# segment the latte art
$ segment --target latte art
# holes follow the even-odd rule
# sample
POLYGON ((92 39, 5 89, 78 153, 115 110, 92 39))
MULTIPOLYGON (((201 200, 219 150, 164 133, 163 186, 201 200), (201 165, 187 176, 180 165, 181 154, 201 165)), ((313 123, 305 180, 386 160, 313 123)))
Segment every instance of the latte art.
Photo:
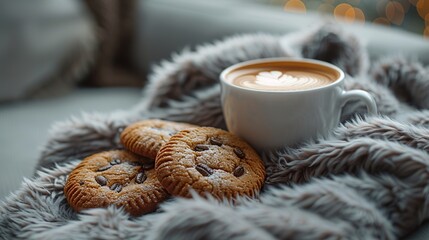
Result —
POLYGON ((305 76, 302 75, 302 72, 290 71, 286 73, 279 71, 272 71, 268 72, 259 72, 254 82, 250 81, 244 81, 242 85, 249 87, 255 87, 255 85, 264 86, 270 86, 292 88, 295 86, 301 88, 305 86, 310 88, 331 83, 332 82, 330 79, 324 78, 317 74, 309 73, 305 76))
POLYGON ((254 71, 258 69, 253 69, 253 71, 245 71, 234 79, 232 83, 235 85, 247 88, 253 89, 277 91, 283 91, 302 90, 316 88, 333 83, 333 78, 328 74, 314 70, 308 70, 304 71, 300 70, 269 69, 265 69, 262 71, 254 71))

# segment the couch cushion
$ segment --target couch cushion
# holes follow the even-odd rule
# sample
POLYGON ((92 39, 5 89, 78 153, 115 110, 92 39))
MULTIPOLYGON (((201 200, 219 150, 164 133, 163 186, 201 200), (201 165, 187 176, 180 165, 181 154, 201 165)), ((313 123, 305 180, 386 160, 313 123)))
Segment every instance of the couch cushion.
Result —
POLYGON ((141 90, 137 88, 107 88, 103 89, 80 89, 62 97, 46 99, 28 102, 20 102, 12 104, 6 104, 0 105, 0 147, 0 161, 2 165, 0 169, 0 200, 20 186, 23 177, 31 177, 39 156, 39 152, 48 137, 48 131, 50 127, 54 122, 64 120, 73 115, 78 115, 84 111, 109 112, 118 109, 126 109, 137 103, 141 96, 141 90))
POLYGON ((92 22, 86 13, 84 7, 79 1, 57 0, 45 0, 37 1, 15 0, 13 1, 2 1, 0 9, 0 102, 31 96, 45 95, 67 91, 86 71, 93 58, 93 52, 96 48, 95 33, 92 22))
MULTIPOLYGON (((172 52, 180 51, 186 47, 192 47, 207 42, 212 42, 223 37, 241 33, 265 32, 282 34, 310 27, 334 19, 310 12, 304 15, 284 12, 282 8, 253 2, 224 0, 211 1, 189 0, 147 0, 138 2, 138 17, 134 56, 140 69, 148 71, 151 65, 165 58, 169 58, 172 52)), ((364 24, 354 23, 341 23, 345 30, 354 33, 366 42, 369 53, 373 58, 388 54, 404 54, 419 59, 426 64, 429 64, 429 41, 418 35, 401 30, 368 23, 364 24)))

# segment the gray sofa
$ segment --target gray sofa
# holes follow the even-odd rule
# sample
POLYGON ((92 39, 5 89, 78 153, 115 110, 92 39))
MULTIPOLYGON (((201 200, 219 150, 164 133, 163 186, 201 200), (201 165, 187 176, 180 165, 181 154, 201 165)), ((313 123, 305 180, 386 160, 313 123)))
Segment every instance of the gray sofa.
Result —
MULTIPOLYGON (((312 26, 326 20, 326 17, 308 13, 304 15, 285 13, 282 9, 247 1, 231 0, 203 1, 193 0, 140 0, 138 4, 137 27, 133 47, 133 59, 143 79, 150 73, 151 66, 186 47, 191 47, 206 42, 211 42, 233 34, 255 32, 267 32, 281 34, 312 26)), ((49 128, 54 122, 66 119, 83 111, 109 112, 118 109, 128 109, 141 98, 141 88, 88 88, 76 87, 73 82, 68 82, 44 94, 42 98, 30 100, 10 101, 0 103, 0 158, 2 163, 0 178, 0 200, 19 187, 23 177, 31 178, 39 153, 48 136, 49 128)), ((81 43, 90 43, 93 36, 89 32, 92 22, 79 2, 75 1, 72 3, 68 2, 67 11, 63 13, 67 18, 57 24, 59 37, 51 40, 52 44, 45 48, 30 46, 25 41, 16 43, 24 45, 20 48, 26 50, 0 57, 4 61, 0 61, 1 93, 19 97, 25 93, 11 87, 22 80, 21 89, 36 84, 47 84, 40 79, 50 79, 55 73, 60 61, 66 61, 66 55, 77 47, 83 49, 92 47, 81 43), (7 71, 13 63, 22 63, 21 68, 25 75, 14 75, 14 71, 7 71)), ((416 58, 429 65, 429 42, 421 37, 404 31, 368 24, 350 24, 342 23, 344 29, 359 35, 366 43, 372 59, 389 54, 402 54, 416 58)), ((427 239, 429 235, 429 226, 424 226, 408 239, 427 239)), ((55 7, 39 10, 39 14, 48 14, 56 11, 55 7)), ((4 54, 4 46, 0 46, 0 54, 4 54)), ((56 30, 51 28, 45 38, 56 30)), ((37 20, 37 11, 33 11, 33 15, 37 20)), ((62 18, 60 16, 53 14, 53 18, 62 18)), ((64 9, 58 4, 58 9, 64 9)), ((32 21, 30 16, 26 21, 32 21)))

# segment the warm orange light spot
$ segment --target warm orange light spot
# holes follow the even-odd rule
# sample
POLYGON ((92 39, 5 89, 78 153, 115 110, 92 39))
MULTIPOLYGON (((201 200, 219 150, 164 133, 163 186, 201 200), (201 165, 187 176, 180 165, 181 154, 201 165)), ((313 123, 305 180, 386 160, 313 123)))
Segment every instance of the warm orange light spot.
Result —
POLYGON ((399 25, 403 23, 404 17, 405 14, 404 9, 400 3, 392 1, 387 4, 386 7, 385 11, 387 19, 391 22, 397 25, 399 25))
POLYGON ((346 3, 342 3, 342 4, 337 5, 334 10, 334 16, 336 20, 344 20, 349 22, 353 22, 357 21, 362 22, 360 21, 365 21, 365 16, 362 10, 361 9, 352 7, 351 5, 346 3))
POLYGON ((328 13, 333 13, 334 10, 334 6, 333 5, 326 3, 321 4, 318 8, 318 11, 328 13))
POLYGON ((344 19, 345 20, 351 22, 353 22, 354 21, 356 17, 354 8, 353 7, 348 9, 347 8, 347 12, 346 10, 344 17, 343 15, 344 19))
POLYGON ((429 12, 427 15, 426 13, 425 20, 426 25, 429 25, 429 12))
POLYGON ((373 23, 377 24, 386 25, 390 25, 390 21, 387 19, 383 17, 379 17, 375 19, 374 18, 373 23))
POLYGON ((354 8, 355 16, 356 21, 360 21, 364 22, 365 20, 365 16, 364 12, 360 9, 358 8, 354 8))
POLYGON ((423 18, 425 18, 425 17, 429 12, 429 0, 419 0, 416 5, 417 10, 419 15, 423 18))
POLYGON ((305 13, 306 11, 306 7, 304 3, 300 0, 289 0, 285 3, 284 8, 284 10, 287 11, 294 12, 305 13))
POLYGON ((353 8, 350 4, 344 3, 340 3, 342 4, 337 5, 334 10, 334 15, 337 16, 344 16, 346 14, 347 10, 350 10, 348 9, 353 8))
POLYGON ((423 35, 425 38, 429 38, 429 26, 427 25, 424 30, 423 35))
POLYGON ((350 4, 344 3, 340 3, 342 4, 337 5, 334 10, 334 16, 336 20, 350 20, 351 17, 352 18, 354 19, 354 12, 353 8, 350 4), (350 10, 351 8, 351 12, 350 10), (349 19, 347 19, 348 17, 349 19))

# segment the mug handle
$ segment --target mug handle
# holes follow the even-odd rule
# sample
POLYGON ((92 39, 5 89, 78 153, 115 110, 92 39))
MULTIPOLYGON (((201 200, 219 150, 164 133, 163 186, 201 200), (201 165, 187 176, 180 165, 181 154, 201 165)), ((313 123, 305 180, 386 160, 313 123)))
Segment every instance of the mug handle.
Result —
POLYGON ((372 95, 365 91, 361 90, 350 90, 348 91, 343 91, 341 97, 341 109, 348 101, 352 100, 356 100, 363 101, 365 104, 367 108, 368 113, 372 115, 376 115, 377 113, 377 106, 375 100, 372 95))

